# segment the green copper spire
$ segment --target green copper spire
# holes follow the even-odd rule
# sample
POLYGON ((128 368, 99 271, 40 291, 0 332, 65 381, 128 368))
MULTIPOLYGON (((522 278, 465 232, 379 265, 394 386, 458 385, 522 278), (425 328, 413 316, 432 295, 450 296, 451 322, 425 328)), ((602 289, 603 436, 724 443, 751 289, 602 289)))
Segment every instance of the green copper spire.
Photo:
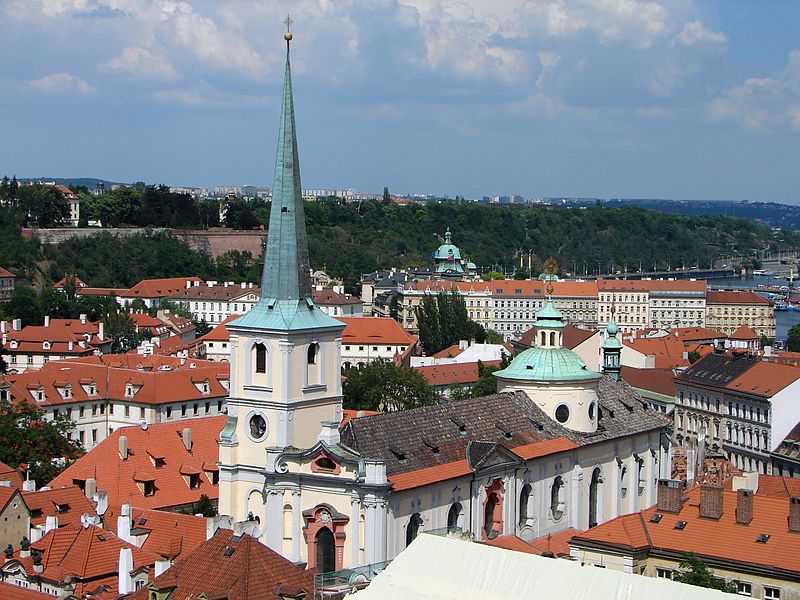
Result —
MULTIPOLYGON (((268 236, 264 256, 260 300, 248 313, 231 323, 235 327, 287 330, 307 329, 325 327, 343 327, 342 323, 322 312, 313 302, 307 239, 302 198, 292 90, 289 45, 293 35, 287 30, 284 38, 287 44, 285 70, 275 170, 268 236)), ((291 21, 287 17, 287 29, 291 21)))

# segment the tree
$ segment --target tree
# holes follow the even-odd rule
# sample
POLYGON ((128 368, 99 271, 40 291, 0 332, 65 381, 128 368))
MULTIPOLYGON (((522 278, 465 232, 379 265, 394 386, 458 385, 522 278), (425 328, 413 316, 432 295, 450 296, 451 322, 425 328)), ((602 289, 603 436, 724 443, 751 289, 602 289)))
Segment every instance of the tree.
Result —
POLYGON ((701 358, 701 354, 697 350, 693 350, 689 352, 687 357, 690 363, 690 364, 694 364, 696 362, 701 358))
POLYGON ((200 321, 192 320, 195 327, 195 336, 198 338, 203 336, 210 332, 212 328, 205 319, 201 319, 200 321))
POLYGON ((479 379, 471 390, 471 397, 480 397, 490 395, 497 393, 497 380, 492 373, 505 368, 510 364, 509 358, 504 354, 499 366, 488 366, 479 361, 478 366, 479 379))
POLYGON ((481 275, 481 279, 485 281, 500 280, 505 280, 505 275, 498 271, 490 271, 481 275))
POLYGON ((469 318, 464 300, 456 290, 450 293, 442 292, 435 296, 429 295, 424 297, 422 303, 415 310, 419 332, 420 341, 426 354, 432 355, 461 340, 475 340, 481 344, 486 338, 486 332, 483 327, 469 318))
POLYGON ((353 367, 345 371, 346 380, 343 386, 343 403, 345 408, 357 410, 373 410, 396 411, 434 404, 437 399, 433 390, 420 372, 407 367, 397 366, 387 361, 380 360, 369 363, 362 368, 353 367))
POLYGON ((206 494, 202 494, 197 502, 193 504, 192 511, 194 515, 200 514, 204 517, 213 517, 217 515, 217 510, 210 499, 206 494))
POLYGON ((800 352, 800 323, 791 327, 788 332, 787 350, 793 352, 800 352))
POLYGON ((40 485, 45 485, 67 466, 82 454, 82 448, 79 442, 70 439, 75 424, 62 414, 52 421, 45 420, 43 411, 24 401, 13 403, 3 399, 0 403, 0 438, 4 439, 0 447, 0 460, 15 468, 24 463, 28 464, 31 477, 40 485))
POLYGON ((383 192, 383 197, 382 199, 384 204, 390 204, 391 202, 391 196, 389 190, 387 186, 385 186, 383 192))
POLYGON ((694 553, 685 553, 679 566, 681 570, 675 572, 672 580, 696 586, 714 589, 730 593, 737 593, 737 586, 731 582, 726 582, 723 578, 715 576, 705 563, 694 553))
POLYGON ((105 335, 112 340, 111 353, 124 353, 139 346, 140 343, 146 339, 146 335, 136 331, 135 326, 130 317, 127 313, 113 313, 106 316, 105 320, 105 335))
POLYGON ((17 194, 20 206, 39 227, 46 227, 64 222, 69 213, 69 206, 61 192, 55 186, 49 185, 35 184, 19 188, 17 194))
POLYGON ((34 289, 26 286, 15 287, 11 300, 2 307, 2 312, 7 319, 20 319, 23 326, 34 325, 41 325, 43 321, 43 314, 41 310, 38 295, 34 289))

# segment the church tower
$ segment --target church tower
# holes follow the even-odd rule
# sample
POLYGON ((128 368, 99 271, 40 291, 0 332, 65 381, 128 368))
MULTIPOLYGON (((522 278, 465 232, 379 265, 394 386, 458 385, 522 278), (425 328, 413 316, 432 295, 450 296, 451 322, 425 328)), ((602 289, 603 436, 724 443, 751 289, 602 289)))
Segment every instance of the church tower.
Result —
POLYGON ((296 136, 289 54, 289 46, 292 35, 286 28, 286 60, 271 211, 259 301, 250 311, 227 325, 230 336, 230 396, 228 402, 228 421, 220 435, 220 469, 219 512, 241 520, 256 511, 251 499, 253 489, 263 489, 263 472, 267 455, 287 448, 309 448, 316 444, 322 430, 335 430, 342 416, 340 367, 343 324, 324 313, 313 301, 296 136))

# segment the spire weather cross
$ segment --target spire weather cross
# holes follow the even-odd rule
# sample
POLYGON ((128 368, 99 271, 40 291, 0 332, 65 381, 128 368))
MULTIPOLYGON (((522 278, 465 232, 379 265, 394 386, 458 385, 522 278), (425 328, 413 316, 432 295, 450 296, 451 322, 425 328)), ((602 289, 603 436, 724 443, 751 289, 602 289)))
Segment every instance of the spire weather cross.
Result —
POLYGON ((290 30, 291 26, 294 21, 291 18, 289 14, 288 13, 284 22, 286 26, 286 32, 284 35, 284 37, 288 45, 288 42, 292 39, 292 35, 290 30))

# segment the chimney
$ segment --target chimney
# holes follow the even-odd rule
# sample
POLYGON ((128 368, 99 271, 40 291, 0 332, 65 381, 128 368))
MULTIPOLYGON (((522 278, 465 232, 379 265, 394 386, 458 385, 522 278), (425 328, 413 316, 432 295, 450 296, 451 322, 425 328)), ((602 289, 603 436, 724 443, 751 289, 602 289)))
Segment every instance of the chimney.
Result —
POLYGON ((8 331, 8 322, 4 320, 0 320, 0 331, 5 335, 8 331))
POLYGON ((462 350, 466 350, 469 346, 469 341, 467 340, 459 340, 459 349, 462 350))
POLYGON ((15 331, 19 331, 22 327, 21 323, 21 319, 14 319, 12 322, 12 327, 15 331))
POLYGON ((74 347, 74 342, 71 340, 69 340, 68 345, 68 349, 69 351, 73 351, 74 347))
POLYGON ((714 484, 701 484, 700 497, 699 516, 712 519, 720 519, 723 512, 723 490, 722 486, 714 484))
POLYGON ((182 440, 185 447, 187 451, 191 452, 192 448, 192 433, 190 428, 187 427, 182 429, 182 440))
POLYGON ((84 488, 84 493, 87 499, 91 500, 94 498, 96 491, 96 480, 93 478, 89 478, 85 481, 84 488))
POLYGON ((86 324, 87 319, 87 315, 85 314, 80 314, 80 316, 79 316, 81 324, 86 324))
POLYGON ((45 316, 44 317, 44 327, 49 327, 50 323, 50 317, 51 316, 47 315, 45 316))
POLYGON ((120 457, 121 455, 122 460, 127 460, 128 456, 128 443, 127 436, 123 436, 121 435, 118 440, 118 446, 120 457))
POLYGON ((32 492, 36 491, 36 483, 34 480, 26 479, 23 483, 23 491, 26 492, 32 492))
POLYGON ((339 422, 337 421, 321 421, 322 428, 320 433, 318 436, 318 440, 330 445, 336 445, 340 443, 339 422))
POLYGON ((104 324, 101 320, 98 325, 98 336, 100 340, 104 339, 104 324))
POLYGON ((45 534, 49 532, 58 528, 58 517, 53 515, 46 516, 45 527, 45 534))
POLYGON ((790 497, 788 525, 789 532, 800 533, 800 497, 790 497))
POLYGON ((107 492, 103 491, 98 491, 96 495, 96 500, 95 511, 97 515, 102 516, 107 512, 108 508, 108 496, 107 492))
POLYGON ((659 479, 657 487, 657 510, 660 512, 679 513, 683 505, 685 482, 680 480, 664 479, 659 479))
POLYGON ((155 577, 157 577, 164 573, 171 565, 170 561, 166 559, 160 559, 155 561, 155 577))
POLYGON ((133 568, 133 560, 131 547, 120 548, 118 568, 118 591, 120 595, 129 594, 133 592, 133 584, 131 575, 131 571, 133 568))
POLYGON ((117 536, 126 542, 133 544, 134 542, 131 536, 131 508, 130 504, 123 504, 121 507, 121 512, 117 519, 117 536))
POLYGON ((737 494, 736 523, 746 525, 751 522, 753 515, 753 499, 754 491, 747 489, 738 489, 737 494))

